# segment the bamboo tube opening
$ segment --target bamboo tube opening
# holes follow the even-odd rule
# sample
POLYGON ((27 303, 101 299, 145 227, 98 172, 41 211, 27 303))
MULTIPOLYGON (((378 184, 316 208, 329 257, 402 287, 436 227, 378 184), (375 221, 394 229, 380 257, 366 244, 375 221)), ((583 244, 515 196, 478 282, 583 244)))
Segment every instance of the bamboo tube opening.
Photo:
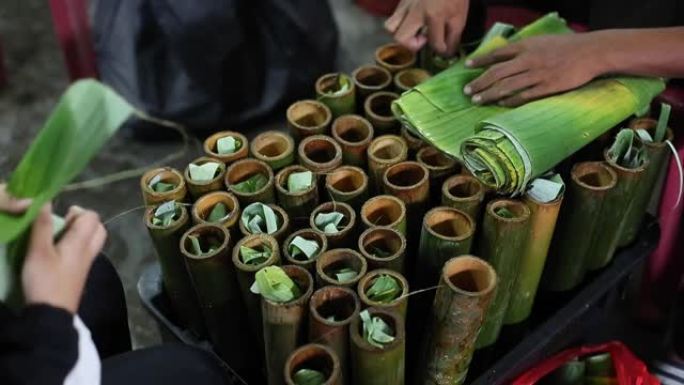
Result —
POLYGON ((429 72, 423 69, 417 68, 411 68, 400 71, 396 74, 394 79, 394 83, 396 88, 403 91, 411 89, 429 79, 431 76, 429 72))
POLYGON ((230 191, 237 196, 246 195, 256 195, 261 193, 267 189, 273 183, 274 177, 272 169, 265 163, 259 160, 251 159, 243 159, 231 164, 228 168, 225 178, 225 184, 230 191), (255 192, 248 194, 244 194, 231 188, 234 185, 245 181, 258 174, 261 174, 267 177, 268 181, 267 183, 255 192))
POLYGON ((387 135, 376 138, 371 144, 368 149, 368 156, 383 163, 397 162, 404 159, 407 149, 405 142, 399 137, 391 135, 387 135))
POLYGON ((469 295, 483 295, 491 291, 496 287, 497 281, 497 276, 495 271, 491 265, 481 259, 471 256, 462 256, 453 258, 446 262, 443 269, 442 274, 444 282, 454 291, 469 295))
POLYGON ((353 316, 359 315, 360 307, 360 303, 358 298, 354 291, 347 287, 333 286, 326 286, 313 293, 310 302, 310 309, 312 317, 318 321, 325 324, 340 325, 347 324, 351 322, 353 316), (330 317, 334 317, 334 321, 330 320, 330 317))
POLYGON ((416 162, 408 161, 401 162, 389 167, 385 172, 383 176, 383 182, 394 189, 408 189, 413 188, 417 185, 427 182, 428 176, 428 172, 425 167, 416 162))
POLYGON ((357 167, 348 166, 344 166, 336 169, 326 176, 326 184, 330 190, 331 189, 341 193, 354 193, 364 189, 367 187, 368 179, 363 170, 357 167))
POLYGON ((380 261, 392 259, 406 250, 406 240, 397 230, 387 227, 374 227, 366 230, 359 238, 358 246, 360 250, 366 258, 380 261), (385 256, 378 255, 378 250, 385 255, 385 256))
POLYGON ((457 167, 457 161, 435 148, 436 147, 429 146, 421 149, 417 152, 416 157, 417 161, 420 162, 430 169, 439 170, 444 170, 457 167))
POLYGON ((389 43, 376 49, 375 54, 375 61, 381 66, 386 68, 391 72, 395 72, 401 69, 414 66, 416 61, 416 54, 399 44, 393 43, 389 43))
POLYGON ((334 97, 339 98, 348 95, 354 91, 353 82, 349 79, 348 75, 341 73, 331 73, 320 76, 316 81, 315 86, 316 91, 319 95, 334 94, 334 97), (343 92, 339 92, 339 78, 346 78, 350 82, 349 86, 347 90, 343 92))
POLYGON ((282 246, 283 254, 288 263, 299 265, 305 267, 315 262, 320 256, 323 253, 327 250, 328 244, 326 236, 321 232, 311 228, 306 228, 294 232, 287 237, 282 246), (319 245, 318 253, 310 259, 302 260, 297 259, 291 256, 289 246, 292 241, 297 235, 307 240, 314 241, 319 245))
POLYGON ((468 175, 457 175, 448 179, 443 186, 443 193, 453 199, 466 199, 484 195, 484 186, 475 178, 468 175))
POLYGON ((365 65, 358 68, 352 73, 352 77, 357 86, 365 89, 378 91, 387 87, 388 87, 392 80, 391 74, 385 68, 375 65, 365 65))
POLYGON ((404 204, 396 197, 388 195, 381 195, 370 199, 362 206, 361 213, 362 220, 368 227, 379 226, 394 226, 404 218, 406 214, 406 209, 404 204))
POLYGON ((340 202, 325 202, 315 208, 310 217, 310 224, 311 228, 316 229, 315 222, 315 217, 321 213, 328 213, 337 212, 343 214, 343 219, 341 220, 338 233, 343 233, 351 228, 354 224, 356 220, 356 215, 354 210, 347 204, 340 202))
POLYGON ((523 202, 514 200, 502 199, 491 201, 487 206, 487 212, 498 220, 512 222, 520 222, 526 220, 531 214, 529 207, 523 202), (501 209, 505 209, 507 212, 505 216, 501 214, 501 209), (507 215, 512 215, 512 217, 506 216, 507 215))
POLYGON ((377 351, 388 350, 393 348, 400 344, 404 343, 405 334, 405 330, 403 317, 399 315, 396 311, 387 309, 387 310, 375 307, 372 307, 367 309, 371 317, 379 317, 389 326, 394 333, 393 335, 394 339, 392 342, 385 344, 383 348, 376 347, 367 342, 363 334, 363 323, 360 319, 360 317, 354 317, 350 327, 351 336, 353 343, 364 350, 377 351))
POLYGON ((206 222, 209 215, 213 209, 217 204, 222 203, 225 205, 227 213, 221 220, 221 222, 235 222, 228 219, 233 219, 237 220, 240 210, 239 202, 235 196, 230 193, 223 191, 218 191, 216 192, 208 193, 199 198, 192 207, 192 217, 197 222, 206 222))
POLYGON ((609 148, 604 149, 604 160, 612 167, 619 170, 623 173, 632 174, 636 174, 644 171, 649 164, 650 161, 647 157, 640 166, 633 168, 624 167, 616 162, 610 158, 609 153, 609 148))
POLYGON ((424 218, 424 227, 435 236, 442 239, 459 240, 463 240, 472 236, 475 230, 475 225, 471 217, 458 209, 446 207, 437 207, 427 212, 424 218))
MULTIPOLYGON (((636 131, 636 130, 641 129, 646 130, 652 137, 654 136, 658 121, 652 118, 636 118, 629 122, 629 127, 636 131)), ((661 142, 642 142, 647 146, 665 146, 666 144, 664 143, 666 140, 673 141, 674 135, 672 130, 669 126, 666 132, 665 139, 661 142)))
POLYGON ((294 151, 294 140, 288 135, 284 133, 276 131, 267 131, 254 138, 251 144, 251 150, 254 156, 262 160, 271 161, 281 159, 286 157, 294 151))
POLYGON ((417 150, 424 146, 425 142, 421 138, 417 136, 407 128, 403 126, 400 131, 401 132, 401 136, 413 150, 417 150))
POLYGON ((372 94, 365 100, 364 108, 367 114, 375 119, 383 121, 391 121, 395 119, 391 106, 392 102, 399 97, 396 93, 380 91, 372 94))
POLYGON ((171 228, 175 229, 181 224, 187 222, 189 216, 188 211, 184 206, 180 205, 177 207, 180 211, 180 215, 174 219, 172 223, 168 226, 155 225, 153 222, 155 212, 159 205, 155 205, 157 206, 150 207, 145 210, 144 217, 144 221, 147 227, 151 229, 162 229, 171 228))
POLYGON ((200 157, 191 162, 197 166, 201 166, 208 163, 216 163, 218 166, 217 172, 213 178, 207 181, 196 181, 190 178, 189 165, 184 172, 184 176, 189 183, 196 185, 208 185, 214 183, 218 179, 222 177, 226 171, 226 166, 223 162, 213 158, 209 157, 200 157))
POLYGON ((164 197, 169 197, 169 201, 175 197, 180 197, 176 200, 181 200, 185 194, 181 191, 185 188, 185 181, 182 174, 175 169, 168 167, 150 170, 141 177, 140 183, 143 194, 154 198, 154 202, 146 202, 147 204, 160 203, 164 200, 164 197), (150 181, 159 175, 159 182, 167 183, 174 185, 173 189, 165 192, 155 192, 150 186, 150 181))
POLYGON ((288 188, 288 179, 291 174, 296 173, 310 171, 310 170, 303 166, 299 165, 294 165, 286 167, 276 174, 276 187, 280 193, 287 195, 294 196, 298 196, 305 195, 309 193, 317 187, 314 179, 311 184, 307 189, 299 191, 294 192, 290 192, 288 188))
POLYGON ((316 370, 324 375, 325 379, 324 385, 332 385, 338 383, 341 371, 339 359, 332 349, 326 346, 319 344, 307 344, 294 351, 289 357, 285 364, 284 372, 287 385, 294 385, 298 384, 294 380, 295 373, 302 369, 316 370))
POLYGON ((322 254, 316 263, 316 271, 318 276, 324 281, 324 285, 355 285, 358 280, 366 274, 367 268, 367 262, 359 253, 351 249, 335 249, 329 250, 322 254), (346 268, 352 269, 357 273, 354 278, 343 282, 338 281, 335 275, 337 271, 346 268))
POLYGON ((595 191, 604 191, 613 188, 617 182, 617 176, 615 172, 605 164, 600 162, 583 162, 575 165, 571 172, 571 177, 575 183, 584 188, 595 191))
POLYGON ((322 103, 312 100, 304 100, 293 103, 288 109, 286 113, 288 121, 295 127, 304 131, 309 131, 323 128, 332 122, 332 114, 329 108, 322 103))
POLYGON ((339 145, 332 138, 321 135, 316 135, 305 138, 299 145, 299 155, 303 162, 308 165, 312 165, 318 168, 325 168, 333 166, 341 161, 342 154, 339 145))
POLYGON ((279 260, 278 249, 278 243, 276 239, 269 235, 261 234, 254 234, 246 236, 238 241, 233 250, 232 255, 232 259, 235 266, 242 271, 255 273, 263 267, 270 266, 277 264, 279 260), (271 251, 271 255, 263 262, 259 264, 248 264, 244 263, 241 257, 240 250, 241 245, 247 247, 261 251, 265 251, 265 247, 268 247, 271 251))
POLYGON ((230 236, 227 230, 223 227, 210 224, 199 224, 188 230, 182 237, 180 243, 183 254, 187 257, 193 259, 204 259, 213 257, 228 247, 230 240, 230 236), (196 236, 199 240, 203 253, 202 255, 196 255, 193 249, 192 242, 190 236, 196 236))
POLYGON ((332 129, 332 134, 333 138, 344 145, 353 145, 368 142, 372 139, 373 133, 372 125, 367 120, 360 116, 354 115, 342 115, 333 122, 332 129))
POLYGON ((409 284, 405 277, 396 271, 388 269, 378 269, 368 273, 359 281, 358 288, 359 288, 358 292, 362 302, 377 307, 388 307, 395 306, 398 302, 406 299, 409 294, 409 284), (388 275, 395 279, 401 287, 401 294, 395 299, 387 303, 382 303, 371 300, 367 295, 367 292, 370 288, 381 275, 388 275))
POLYGON ((248 141, 246 137, 239 133, 231 131, 220 131, 206 138, 203 145, 204 151, 207 155, 211 157, 227 163, 246 157, 248 152, 248 141), (240 142, 240 147, 235 152, 228 154, 218 154, 217 145, 219 139, 225 138, 226 137, 232 137, 240 142))

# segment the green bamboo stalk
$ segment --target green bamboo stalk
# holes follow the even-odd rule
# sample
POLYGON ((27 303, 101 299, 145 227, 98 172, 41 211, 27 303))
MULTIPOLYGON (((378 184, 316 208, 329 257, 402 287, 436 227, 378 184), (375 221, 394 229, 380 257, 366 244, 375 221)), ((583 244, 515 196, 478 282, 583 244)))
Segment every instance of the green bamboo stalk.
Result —
POLYGON ((481 182, 471 175, 455 175, 446 180, 443 184, 441 189, 442 195, 442 205, 458 209, 468 214, 475 222, 479 222, 482 203, 485 197, 485 189, 481 182))
POLYGON ((406 319, 408 303, 409 288, 409 284, 405 277, 400 273, 396 271, 387 269, 379 269, 370 271, 363 277, 362 277, 357 286, 357 292, 363 306, 363 308, 379 308, 395 312, 400 315, 403 319, 406 319), (395 279, 399 284, 401 289, 401 293, 399 297, 387 303, 375 301, 369 298, 366 291, 371 287, 377 278, 382 275, 387 275, 395 279))
POLYGON ((342 164, 342 150, 339 144, 335 140, 328 136, 324 135, 315 135, 304 138, 298 146, 298 155, 300 164, 307 168, 316 174, 319 184, 319 188, 323 189, 325 181, 325 176, 331 172, 342 164))
POLYGON ((350 348, 349 326, 353 319, 358 318, 360 310, 360 304, 359 299, 355 292, 349 288, 336 286, 326 286, 314 292, 309 303, 309 338, 311 342, 323 344, 331 348, 338 357, 340 362, 342 383, 348 383, 351 375, 350 360, 350 348))
POLYGON ((571 361, 566 363, 546 376, 540 381, 540 385, 585 385, 586 364, 582 361, 571 361))
POLYGON ((158 256, 162 274, 162 283, 174 313, 182 326, 187 327, 198 336, 204 336, 206 332, 199 305, 197 296, 191 282, 190 276, 185 264, 184 257, 178 246, 183 233, 190 227, 189 216, 185 207, 179 205, 180 214, 177 220, 166 226, 160 226, 153 224, 152 220, 157 207, 148 208, 145 212, 144 221, 158 256))
POLYGON ((386 68, 392 75, 402 70, 415 66, 416 62, 416 56, 413 52, 401 45, 396 43, 389 43, 377 48, 375 52, 375 62, 380 66, 386 68))
POLYGON ((365 228, 380 227, 387 227, 395 229, 405 236, 407 232, 406 217, 406 208, 403 201, 391 195, 378 195, 368 200, 362 207, 360 212, 361 220, 365 228))
POLYGON ((328 244, 327 237, 320 231, 310 228, 305 228, 291 233, 282 244, 282 253, 287 264, 297 265, 304 268, 313 275, 315 274, 315 265, 318 258, 328 250, 328 244), (308 240, 315 241, 319 246, 317 254, 310 259, 304 261, 293 257, 290 252, 290 243, 298 236, 308 240))
POLYGON ((344 385, 341 369, 340 360, 337 354, 327 346, 319 344, 307 344, 294 351, 288 358, 285 364, 284 373, 286 385, 300 385, 303 383, 296 381, 298 371, 305 369, 314 370, 324 375, 324 380, 319 384, 326 385, 344 385))
POLYGON ((408 147, 405 141, 400 137, 393 135, 383 135, 375 138, 369 146, 367 151, 369 179, 371 183, 371 190, 375 193, 381 193, 383 190, 382 178, 386 169, 393 165, 406 160, 408 155, 408 147))
POLYGON ((565 195, 565 201, 559 215, 559 220, 555 231, 542 280, 544 288, 551 291, 568 291, 580 284, 586 272, 586 255, 591 245, 592 238, 587 236, 598 231, 597 225, 603 203, 608 194, 615 186, 617 182, 617 176, 614 170, 602 162, 583 162, 575 165, 571 172, 571 181, 565 195))
MULTIPOLYGON (((280 224, 278 230, 269 235, 273 236, 278 242, 282 242, 289 233, 290 226, 290 220, 289 215, 279 206, 272 204, 267 205, 272 209, 278 218, 278 223, 280 224)), ((239 222, 239 229, 243 236, 253 235, 248 228, 245 227, 243 222, 241 219, 239 222)))
POLYGON ((370 270, 381 269, 389 269, 404 274, 405 270, 405 262, 407 245, 405 236, 397 230, 389 227, 372 227, 365 230, 359 238, 358 245, 359 250, 367 261, 370 270))
POLYGON ((498 338, 509 305, 512 289, 518 275, 520 263, 530 231, 530 209, 525 203, 517 200, 499 199, 491 201, 487 206, 479 246, 479 252, 496 270, 498 278, 498 288, 476 343, 478 349, 490 346, 495 343, 498 338), (507 210, 504 215, 501 210, 507 210))
POLYGON ((562 195, 547 203, 541 202, 526 194, 523 200, 531 210, 529 238, 521 258, 518 275, 512 290, 509 305, 504 320, 504 324, 515 324, 526 320, 530 315, 548 253, 549 247, 552 239, 563 197, 562 195))
POLYGON ((295 228, 300 228, 305 227, 308 223, 308 218, 310 214, 319 204, 319 196, 318 185, 314 180, 308 188, 302 191, 290 192, 288 188, 288 179, 291 174, 309 171, 307 168, 299 165, 293 165, 280 170, 275 177, 275 185, 279 204, 288 214, 295 228))
POLYGON ((355 289, 359 281, 367 272, 367 262, 357 251, 350 249, 331 249, 322 254, 316 262, 316 283, 319 288, 328 285, 347 287, 355 289), (340 282, 335 275, 338 270, 348 268, 353 270, 357 273, 356 276, 347 280, 340 282))
POLYGON ((368 308, 371 317, 380 317, 395 333, 393 341, 380 348, 370 344, 364 337, 360 317, 354 317, 350 326, 351 345, 352 385, 384 385, 388 384, 401 385, 405 384, 405 342, 406 338, 404 321, 402 317, 395 312, 376 308, 368 308))
POLYGON ((401 137, 406 141, 408 148, 408 152, 409 158, 414 158, 419 150, 423 147, 428 145, 422 139, 416 136, 409 130, 403 125, 400 131, 401 137))
POLYGON ((207 219, 214 207, 220 203, 225 204, 227 215, 217 223, 229 230, 231 236, 236 237, 239 235, 237 223, 238 224, 241 210, 238 199, 232 194, 224 191, 218 191, 206 194, 199 198, 193 205, 191 211, 192 220, 194 224, 207 223, 211 223, 207 219))
POLYGON ((419 84, 429 79, 432 75, 427 71, 420 68, 409 68, 397 72, 394 76, 394 86, 396 91, 400 94, 413 88, 419 84))
POLYGON ((221 161, 227 165, 236 161, 247 157, 248 153, 249 143, 246 137, 240 133, 232 131, 221 131, 213 134, 205 139, 203 146, 204 151, 207 156, 221 161), (218 140, 226 137, 232 137, 240 142, 240 147, 235 152, 228 154, 218 154, 217 145, 218 140))
MULTIPOLYGON (((184 177, 190 197, 194 200, 209 192, 222 190, 223 182, 226 172, 226 165, 222 162, 218 162, 219 166, 217 175, 209 181, 203 182, 194 181, 190 178, 189 169, 189 165, 184 172, 184 177)), ((199 166, 211 162, 217 162, 216 159, 208 157, 200 157, 191 162, 199 166)))
POLYGON ((272 169, 264 162, 254 159, 247 158, 235 162, 229 166, 226 172, 224 183, 227 189, 237 197, 243 208, 252 203, 259 202, 267 204, 270 203, 275 203, 274 180, 274 175, 272 169), (260 173, 267 178, 267 183, 262 187, 256 191, 252 192, 244 192, 238 191, 231 186, 245 181, 260 173))
POLYGON ((198 297, 201 310, 210 339, 217 353, 234 369, 238 372, 254 366, 254 352, 249 348, 248 335, 244 331, 247 326, 245 307, 242 301, 237 283, 235 268, 231 261, 231 240, 228 232, 224 227, 207 224, 199 224, 188 230, 182 237, 180 241, 181 251, 185 257, 185 261, 198 297), (192 248, 191 236, 197 237, 204 246, 203 252, 212 242, 217 249, 205 252, 201 255, 196 255, 192 248))
POLYGON ((441 200, 443 185, 447 178, 454 174, 460 173, 460 163, 456 160, 446 155, 446 154, 431 146, 427 146, 419 150, 416 155, 416 161, 425 167, 429 171, 430 187, 430 201, 432 206, 438 205, 441 200))
POLYGON ((331 201, 346 203, 353 207, 360 207, 368 198, 368 178, 366 174, 361 168, 353 166, 342 166, 329 173, 326 177, 326 181, 325 186, 331 201))
POLYGON ((140 186, 142 193, 144 203, 148 206, 160 204, 172 200, 179 202, 185 201, 187 193, 187 189, 185 180, 180 172, 175 169, 168 167, 158 168, 147 171, 141 178, 140 182, 140 186), (163 192, 155 192, 150 186, 150 182, 158 175, 161 182, 173 184, 175 187, 169 191, 163 192))
POLYGON ((289 129, 292 136, 297 143, 306 137, 314 135, 318 135, 327 134, 332 120, 332 113, 326 105, 316 100, 302 100, 294 103, 287 109, 286 116, 289 129))
POLYGON ((262 297, 261 301, 267 373, 268 373, 268 385, 282 385, 284 381, 284 369, 287 359, 292 352, 306 340, 306 323, 308 316, 308 303, 313 291, 313 280, 310 274, 304 269, 298 266, 287 265, 282 267, 285 272, 297 285, 302 293, 300 297, 286 303, 278 303, 262 297))
POLYGON ((368 120, 372 124, 377 135, 399 134, 399 122, 392 112, 391 108, 392 102, 399 98, 399 95, 393 92, 382 91, 374 93, 367 97, 364 103, 364 112, 365 116, 368 120))
POLYGON ((351 77, 346 74, 340 73, 329 73, 318 78, 315 85, 317 99, 328 107, 331 111, 333 119, 346 114, 352 114, 356 112, 356 90, 355 85, 351 77), (346 89, 341 89, 341 84, 346 84, 346 89))
POLYGON ((279 131, 266 131, 256 136, 252 141, 250 145, 250 152, 253 157, 266 163, 275 171, 279 170, 294 163, 295 158, 294 149, 294 139, 289 135, 279 131))
POLYGON ((493 301, 498 279, 494 268, 486 262, 473 256, 463 256, 450 259, 444 264, 436 294, 430 319, 426 329, 428 334, 424 341, 424 348, 419 369, 420 379, 418 383, 428 385, 459 385, 464 383, 473 354, 477 337, 491 303, 493 301))
POLYGON ((365 167, 367 163, 367 149, 374 136, 373 126, 368 120, 358 115, 344 115, 339 117, 333 122, 331 131, 332 137, 341 145, 342 153, 343 163, 350 166, 365 167))
POLYGON ((392 76, 388 70, 377 65, 370 64, 368 65, 363 65, 354 70, 352 74, 352 77, 356 87, 357 101, 357 108, 361 109, 367 97, 371 94, 376 92, 388 90, 392 82, 392 76))
POLYGON ((357 233, 356 230, 356 214, 353 208, 346 203, 338 202, 325 202, 318 206, 310 215, 310 227, 322 231, 324 229, 318 229, 314 221, 319 213, 329 213, 336 212, 341 213, 344 217, 337 232, 333 233, 326 233, 325 235, 328 241, 328 246, 330 249, 342 247, 351 247, 355 244, 354 240, 357 233))

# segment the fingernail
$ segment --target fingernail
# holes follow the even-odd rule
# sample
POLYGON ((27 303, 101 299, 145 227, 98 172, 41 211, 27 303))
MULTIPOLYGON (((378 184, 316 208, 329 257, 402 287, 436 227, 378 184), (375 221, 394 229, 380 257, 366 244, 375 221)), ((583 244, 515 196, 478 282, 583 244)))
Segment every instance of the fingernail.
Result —
POLYGON ((32 199, 28 198, 22 198, 24 199, 19 199, 15 200, 15 203, 20 206, 28 206, 32 203, 32 199))
POLYGON ((474 65, 474 61, 471 59, 467 59, 465 62, 465 66, 468 67, 470 67, 474 65))
POLYGON ((482 96, 478 94, 478 95, 473 96, 472 98, 472 102, 475 103, 480 103, 482 100, 482 96))
POLYGON ((467 85, 466 85, 463 90, 464 94, 467 95, 471 95, 472 91, 472 90, 471 86, 467 85))

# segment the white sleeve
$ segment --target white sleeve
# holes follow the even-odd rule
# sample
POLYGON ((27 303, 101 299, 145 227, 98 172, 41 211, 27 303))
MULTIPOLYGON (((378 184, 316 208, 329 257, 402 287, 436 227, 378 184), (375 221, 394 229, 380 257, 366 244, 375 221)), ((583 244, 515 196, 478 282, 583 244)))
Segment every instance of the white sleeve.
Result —
POLYGON ((64 381, 64 385, 101 385, 101 362, 96 348, 93 341, 89 330, 77 314, 74 318, 74 326, 78 334, 78 358, 76 363, 64 381))

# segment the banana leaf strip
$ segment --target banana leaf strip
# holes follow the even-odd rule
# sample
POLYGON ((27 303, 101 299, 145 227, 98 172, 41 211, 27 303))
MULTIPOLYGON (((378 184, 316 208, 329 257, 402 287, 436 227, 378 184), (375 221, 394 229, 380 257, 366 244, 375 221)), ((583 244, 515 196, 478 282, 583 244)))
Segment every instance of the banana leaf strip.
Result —
POLYGON ((219 222, 223 219, 228 215, 227 207, 224 203, 220 202, 215 205, 214 206, 207 217, 207 221, 212 222, 219 222))
POLYGON ((268 246, 264 245, 260 247, 263 249, 259 250, 245 246, 240 246, 240 255, 243 262, 248 265, 257 265, 261 264, 265 262, 272 256, 272 250, 268 246))
POLYGON ((671 111, 671 106, 666 103, 661 103, 661 109, 658 121, 656 128, 654 140, 656 142, 662 142, 665 138, 671 111))
POLYGON ((191 162, 188 167, 189 171, 190 177, 193 181, 200 182, 206 182, 210 181, 215 178, 219 170, 219 164, 215 162, 208 162, 201 165, 197 165, 191 162))
POLYGON ((608 151, 608 157, 617 164, 623 167, 632 169, 640 167, 645 163, 647 155, 645 150, 638 140, 634 130, 628 129, 623 129, 618 132, 612 145, 608 151))
POLYGON ((320 249, 320 245, 315 241, 306 239, 300 236, 297 236, 288 244, 290 255, 294 258, 302 260, 309 260, 317 254, 320 249))
POLYGON ((242 212, 241 219, 245 227, 253 234, 272 234, 276 232, 279 226, 278 222, 278 218, 273 209, 263 203, 255 202, 246 207, 242 212))
POLYGON ((324 374, 319 371, 311 369, 303 368, 294 373, 293 378, 295 385, 324 385, 326 380, 324 374))
POLYGON ((161 182, 161 174, 158 174, 151 179, 148 185, 153 191, 158 192, 165 192, 173 190, 176 186, 175 184, 171 183, 161 182))
POLYGON ((381 349, 386 345, 394 341, 394 332, 391 328, 382 318, 376 316, 372 318, 367 310, 363 310, 360 314, 363 326, 363 335, 365 340, 370 344, 381 349))
POLYGON ((331 212, 329 213, 321 213, 317 214, 314 220, 314 223, 317 228, 327 234, 332 234, 340 232, 339 226, 344 218, 344 214, 337 212, 331 212))
POLYGON ((358 272, 350 268, 346 267, 338 270, 334 272, 334 274, 339 282, 342 283, 350 281, 357 277, 358 273, 358 272))
POLYGON ((564 193, 565 185, 559 173, 550 175, 534 179, 530 184, 527 193, 532 199, 542 203, 548 203, 554 201, 564 193))
POLYGON ((369 299, 375 302, 388 303, 398 298, 402 291, 401 287, 395 278, 388 275, 384 274, 376 278, 370 287, 366 290, 366 294, 369 299))
POLYGON ((287 183, 287 188, 290 193, 294 193, 306 190, 310 188, 313 183, 313 173, 310 171, 305 171, 303 172, 298 172, 292 173, 288 176, 287 183))
POLYGON ((180 208, 177 202, 173 201, 168 201, 158 206, 156 210, 154 211, 154 215, 152 219, 152 223, 157 226, 161 226, 165 227, 171 225, 174 221, 178 219, 180 215, 180 208))
POLYGON ((201 256, 213 253, 219 246, 212 241, 206 242, 197 235, 189 235, 187 239, 190 239, 192 248, 190 252, 197 256, 201 256), (203 251, 206 249, 208 251, 203 251))
POLYGON ((227 136, 217 140, 216 145, 216 149, 218 154, 224 155, 228 154, 232 154, 241 148, 242 144, 241 141, 231 136, 227 136))
POLYGON ((261 189, 268 183, 268 178, 264 175, 259 173, 252 176, 246 180, 231 186, 236 191, 245 194, 250 193, 254 193, 261 189))
POLYGON ((265 298, 274 302, 281 303, 286 303, 296 299, 301 296, 301 290, 293 280, 278 266, 269 266, 261 269, 255 275, 255 281, 249 290, 255 294, 260 294, 265 298))

